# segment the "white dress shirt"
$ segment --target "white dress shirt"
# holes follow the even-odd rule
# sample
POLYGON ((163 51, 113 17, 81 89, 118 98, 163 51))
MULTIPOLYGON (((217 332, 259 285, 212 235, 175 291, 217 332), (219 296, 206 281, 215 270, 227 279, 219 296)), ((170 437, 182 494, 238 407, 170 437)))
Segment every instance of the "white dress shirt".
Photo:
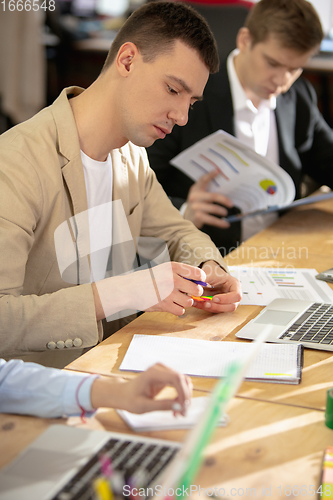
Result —
MULTIPOLYGON (((236 73, 234 63, 234 57, 239 53, 237 48, 229 56, 227 62, 227 69, 231 92, 234 114, 235 135, 240 141, 253 149, 259 154, 266 157, 276 163, 279 164, 278 144, 277 129, 274 111, 276 107, 276 99, 274 96, 267 100, 261 100, 259 107, 257 108, 253 105, 252 101, 247 97, 236 73)), ((242 223, 242 241, 244 241, 253 235, 269 226, 277 219, 278 215, 274 212, 266 215, 262 215, 246 219, 242 223)))
POLYGON ((92 383, 99 376, 68 372, 53 368, 49 368, 44 366, 15 359, 6 362, 4 359, 0 359, 0 412, 30 415, 46 418, 51 418, 81 414, 81 409, 77 403, 77 397, 80 406, 88 412, 95 411, 91 405, 90 395, 92 383))

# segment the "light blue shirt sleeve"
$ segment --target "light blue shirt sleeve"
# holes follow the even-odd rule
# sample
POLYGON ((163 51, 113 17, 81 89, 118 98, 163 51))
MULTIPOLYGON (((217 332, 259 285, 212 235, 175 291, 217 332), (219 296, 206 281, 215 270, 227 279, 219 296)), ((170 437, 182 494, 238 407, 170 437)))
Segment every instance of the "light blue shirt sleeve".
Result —
POLYGON ((53 368, 49 368, 33 363, 25 363, 21 360, 11 360, 7 362, 0 358, 0 413, 14 413, 51 418, 81 414, 81 409, 77 403, 77 398, 80 405, 88 413, 95 411, 91 404, 90 394, 92 383, 99 376, 64 371, 53 368))

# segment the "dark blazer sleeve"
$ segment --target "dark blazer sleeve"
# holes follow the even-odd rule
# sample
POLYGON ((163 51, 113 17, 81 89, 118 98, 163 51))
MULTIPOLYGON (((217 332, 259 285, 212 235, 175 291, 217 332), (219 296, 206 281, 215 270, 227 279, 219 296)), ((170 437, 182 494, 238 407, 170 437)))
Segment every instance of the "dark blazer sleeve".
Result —
MULTIPOLYGON (((219 73, 210 76, 204 92, 203 101, 197 102, 189 113, 188 123, 183 127, 175 126, 171 134, 162 140, 157 140, 152 146, 147 149, 150 165, 155 172, 158 180, 161 184, 174 205, 178 208, 186 201, 189 190, 193 182, 188 176, 169 163, 171 159, 184 150, 205 137, 220 129, 234 135, 233 110, 230 89, 225 61, 221 66, 219 73)), ((234 223, 230 228, 225 230, 211 226, 204 225, 202 230, 208 234, 219 249, 223 256, 240 243, 240 223, 234 223)), ((230 209, 229 214, 239 213, 239 208, 230 209)))
POLYGON ((327 185, 333 189, 333 132, 321 114, 317 106, 317 97, 315 91, 309 82, 301 79, 299 87, 299 93, 296 112, 297 116, 296 135, 296 140, 297 141, 304 173, 308 174, 312 178, 319 183, 327 185), (304 117, 305 112, 308 114, 304 117), (308 127, 305 126, 308 122, 308 127))
POLYGON ((183 150, 182 145, 183 144, 181 127, 175 126, 171 134, 164 139, 157 140, 151 147, 147 148, 147 152, 150 164, 150 165, 155 172, 157 178, 174 205, 179 209, 186 200, 188 192, 193 182, 188 176, 169 163, 172 158, 173 158, 183 150))
POLYGON ((171 165, 169 161, 178 154, 205 137, 220 129, 222 129, 234 135, 233 124, 233 110, 230 89, 225 61, 218 73, 210 76, 204 92, 204 96, 203 101, 195 103, 193 109, 189 111, 189 116, 188 123, 183 127, 175 126, 171 134, 164 139, 157 140, 152 146, 147 149, 150 165, 155 172, 158 180, 162 185, 167 194, 176 205, 174 198, 182 199, 183 203, 186 200, 188 192, 193 182, 190 178, 171 165))
POLYGON ((333 187, 333 132, 324 119, 317 106, 317 99, 315 91, 312 86, 306 79, 300 78, 293 85, 287 93, 278 97, 277 102, 276 115, 279 145, 279 160, 281 167, 289 173, 294 181, 296 189, 296 197, 300 197, 300 187, 304 174, 308 174, 315 182, 333 187))
POLYGON ((155 172, 158 180, 161 184, 173 203, 179 208, 175 202, 174 198, 185 202, 189 190, 193 182, 188 176, 175 167, 170 164, 170 160, 180 153, 200 140, 213 132, 209 118, 209 99, 207 102, 203 101, 195 103, 193 110, 189 110, 189 119, 187 124, 183 127, 175 126, 172 132, 164 139, 159 139, 150 147, 147 150, 150 165, 155 172))

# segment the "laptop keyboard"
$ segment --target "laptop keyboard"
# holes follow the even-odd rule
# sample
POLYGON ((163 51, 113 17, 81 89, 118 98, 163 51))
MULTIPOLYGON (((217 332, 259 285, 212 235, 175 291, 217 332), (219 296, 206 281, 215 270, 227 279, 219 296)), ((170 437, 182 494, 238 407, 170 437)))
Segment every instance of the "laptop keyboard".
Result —
POLYGON ((120 474, 122 484, 127 484, 135 478, 139 479, 140 487, 147 488, 162 470, 166 466, 179 450, 179 446, 173 445, 168 446, 149 443, 111 438, 105 446, 95 455, 82 468, 52 500, 95 500, 96 496, 93 490, 92 484, 95 479, 101 476, 101 466, 99 456, 108 456, 112 463, 112 469, 120 474))
POLYGON ((318 344, 324 344, 328 345, 333 344, 333 304, 314 303, 303 313, 301 317, 294 322, 279 338, 281 339, 285 338, 289 340, 300 342, 306 342, 318 344))

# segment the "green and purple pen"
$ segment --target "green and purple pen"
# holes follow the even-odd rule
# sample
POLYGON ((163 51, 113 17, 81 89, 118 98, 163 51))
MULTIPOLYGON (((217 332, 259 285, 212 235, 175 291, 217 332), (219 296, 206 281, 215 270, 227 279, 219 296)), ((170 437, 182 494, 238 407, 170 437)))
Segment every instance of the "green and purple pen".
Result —
MULTIPOLYGON (((207 301, 212 300, 213 296, 203 296, 205 295, 199 296, 195 296, 191 295, 191 298, 197 301, 207 301)), ((200 285, 204 287, 214 288, 213 286, 208 284, 205 282, 184 277, 184 279, 188 280, 192 282, 200 285)))

